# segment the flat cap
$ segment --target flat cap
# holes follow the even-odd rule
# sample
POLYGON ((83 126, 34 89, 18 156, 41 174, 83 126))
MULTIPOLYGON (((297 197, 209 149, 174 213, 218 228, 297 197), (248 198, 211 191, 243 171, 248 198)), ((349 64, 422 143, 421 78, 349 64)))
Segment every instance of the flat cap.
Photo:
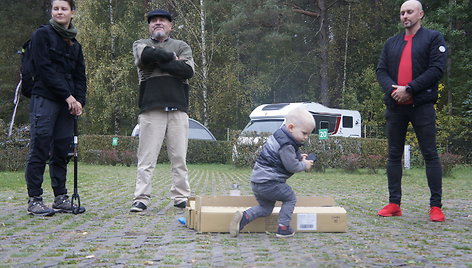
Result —
POLYGON ((148 12, 146 16, 149 24, 151 20, 151 19, 158 16, 167 18, 170 22, 172 21, 172 17, 170 13, 167 11, 160 9, 156 9, 158 10, 155 10, 148 12))

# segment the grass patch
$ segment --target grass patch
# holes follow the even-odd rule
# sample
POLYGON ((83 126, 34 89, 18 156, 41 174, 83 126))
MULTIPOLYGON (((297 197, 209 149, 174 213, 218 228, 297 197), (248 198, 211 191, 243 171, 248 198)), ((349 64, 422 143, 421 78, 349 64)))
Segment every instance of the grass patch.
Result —
POLYGON ((29 256, 33 253, 29 252, 22 252, 20 253, 15 253, 10 255, 11 257, 16 258, 24 258, 29 256))
POLYGON ((182 258, 174 255, 175 256, 166 256, 161 262, 166 265, 177 265, 182 263, 182 258))
POLYGON ((458 250, 472 250, 472 247, 471 246, 461 245, 454 245, 454 248, 458 250))
POLYGON ((0 172, 0 191, 9 190, 13 190, 26 189, 26 184, 24 174, 24 172, 20 171, 16 172, 0 172))

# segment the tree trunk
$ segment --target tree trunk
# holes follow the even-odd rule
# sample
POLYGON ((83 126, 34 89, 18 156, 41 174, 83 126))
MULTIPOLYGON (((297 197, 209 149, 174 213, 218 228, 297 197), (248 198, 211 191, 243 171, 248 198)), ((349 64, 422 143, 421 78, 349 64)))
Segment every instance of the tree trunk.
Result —
POLYGON ((320 11, 319 15, 321 27, 320 28, 319 42, 320 50, 320 100, 323 105, 329 106, 330 102, 329 97, 328 69, 328 50, 329 36, 327 15, 327 11, 326 4, 325 0, 317 0, 320 11))
POLYGON ((344 98, 346 86, 347 74, 347 62, 348 48, 349 32, 351 16, 351 2, 349 2, 348 5, 348 18, 346 30, 345 39, 345 47, 344 56, 343 73, 342 88, 342 92, 341 105, 344 106, 344 98))
POLYGON ((203 123, 207 128, 209 124, 208 99, 208 66, 207 62, 206 41, 205 16, 204 0, 200 0, 200 20, 201 32, 200 30, 201 38, 201 46, 202 68, 202 85, 203 107, 203 123))
MULTIPOLYGON (((446 73, 446 81, 448 85, 449 83, 449 78, 451 74, 452 56, 452 51, 451 47, 449 47, 446 73)), ((453 103, 452 102, 452 91, 448 86, 447 89, 447 95, 448 99, 447 103, 448 107, 448 114, 451 115, 453 114, 452 107, 453 103)), ((449 20, 449 31, 453 31, 454 23, 454 18, 451 16, 449 20)), ((449 0, 449 5, 451 9, 456 3, 456 0, 449 0)))
MULTIPOLYGON (((110 46, 112 60, 113 62, 116 56, 116 37, 113 31, 114 27, 114 19, 113 0, 109 0, 109 12, 110 26, 111 38, 111 42, 110 46)), ((113 119, 113 123, 115 135, 118 135, 120 131, 120 126, 119 124, 117 106, 116 105, 113 109, 113 113, 112 115, 113 119)), ((112 77, 111 90, 110 89, 112 95, 117 89, 116 88, 116 83, 115 83, 113 78, 112 77)))

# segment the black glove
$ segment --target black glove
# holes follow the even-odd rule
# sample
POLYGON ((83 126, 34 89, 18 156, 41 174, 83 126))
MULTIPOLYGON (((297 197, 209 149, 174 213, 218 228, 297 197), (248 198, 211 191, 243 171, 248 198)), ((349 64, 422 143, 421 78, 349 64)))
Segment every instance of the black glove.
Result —
POLYGON ((161 71, 166 72, 172 75, 179 77, 183 79, 188 79, 192 77, 194 72, 193 71, 192 67, 187 64, 183 61, 179 60, 174 60, 172 61, 160 64, 159 66, 161 70, 161 71))
POLYGON ((143 64, 144 65, 159 64, 171 61, 174 59, 174 53, 170 52, 167 51, 161 48, 157 48, 146 46, 143 51, 141 55, 141 60, 143 64))

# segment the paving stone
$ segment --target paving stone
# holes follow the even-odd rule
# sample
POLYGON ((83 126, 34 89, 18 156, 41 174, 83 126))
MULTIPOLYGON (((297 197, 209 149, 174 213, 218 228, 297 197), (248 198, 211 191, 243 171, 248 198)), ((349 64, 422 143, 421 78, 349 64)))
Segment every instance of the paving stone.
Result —
MULTIPOLYGON (((52 217, 34 217, 26 215, 26 198, 24 192, 0 191, 0 204, 2 211, 0 218, 0 267, 58 267, 62 266, 83 267, 97 266, 104 267, 222 267, 245 266, 286 267, 290 266, 377 267, 405 266, 410 267, 434 267, 439 266, 462 267, 472 267, 472 231, 470 217, 472 189, 463 189, 463 181, 450 179, 444 181, 445 194, 460 188, 464 196, 451 193, 452 199, 445 195, 444 205, 447 221, 443 223, 428 222, 428 191, 423 177, 415 178, 410 171, 404 187, 403 217, 384 218, 376 216, 377 210, 383 206, 386 198, 386 181, 373 181, 368 184, 354 175, 334 181, 323 181, 323 174, 306 173, 295 176, 288 182, 299 195, 327 195, 335 197, 336 201, 348 211, 348 233, 299 233, 289 239, 277 239, 274 234, 264 233, 242 234, 235 239, 226 234, 200 234, 181 225, 176 219, 183 216, 183 210, 175 208, 168 197, 170 182, 168 165, 159 165, 153 183, 154 195, 148 210, 142 213, 129 213, 134 187, 135 168, 116 166, 113 173, 97 180, 84 180, 80 186, 81 201, 88 211, 82 215, 58 214, 52 217)), ((241 184, 241 195, 251 195, 249 181, 250 169, 239 169, 222 165, 190 165, 191 190, 196 194, 207 195, 228 195, 231 183, 241 184)), ((81 170, 85 173, 95 174, 97 167, 84 165, 81 170)), ((52 202, 52 194, 45 183, 45 201, 52 202)))

